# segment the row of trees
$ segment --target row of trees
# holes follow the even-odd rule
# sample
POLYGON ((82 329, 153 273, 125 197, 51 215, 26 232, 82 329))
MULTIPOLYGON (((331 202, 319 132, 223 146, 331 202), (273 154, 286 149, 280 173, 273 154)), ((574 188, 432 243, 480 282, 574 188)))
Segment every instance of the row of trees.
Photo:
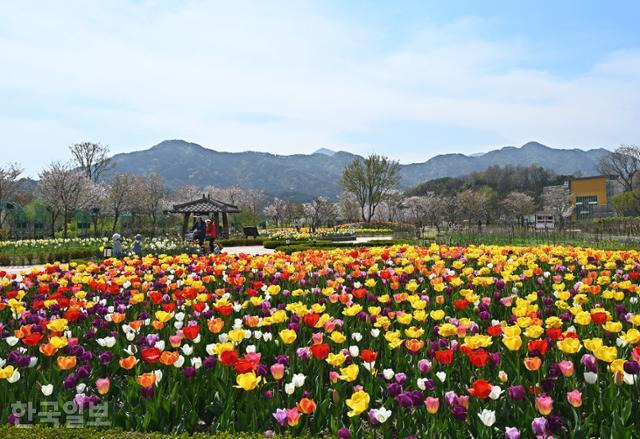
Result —
MULTIPOLYGON (((114 173, 108 147, 88 142, 70 146, 71 161, 53 163, 39 173, 39 179, 30 196, 25 196, 20 177, 22 170, 16 163, 0 167, 0 230, 6 227, 8 213, 15 202, 26 204, 34 200, 45 207, 52 236, 58 230, 67 238, 70 220, 80 211, 87 213, 91 219, 96 235, 120 230, 125 215, 129 226, 156 235, 159 220, 172 204, 198 198, 205 195, 239 206, 242 213, 231 217, 232 225, 258 224, 266 220, 275 225, 306 225, 313 228, 345 222, 395 221, 438 226, 444 222, 497 223, 523 224, 526 216, 539 209, 550 211, 561 221, 571 212, 570 192, 561 183, 567 179, 537 166, 493 166, 465 177, 437 179, 423 184, 408 192, 399 192, 399 163, 377 154, 355 160, 344 169, 341 181, 344 191, 337 201, 320 196, 307 203, 296 203, 276 198, 271 200, 261 191, 230 187, 225 188, 185 186, 173 192, 167 189, 162 175, 154 174, 138 176, 127 173, 114 173)), ((613 198, 613 205, 620 214, 638 214, 640 203, 640 149, 634 145, 623 145, 604 157, 599 164, 599 172, 617 177, 625 192, 613 198)))

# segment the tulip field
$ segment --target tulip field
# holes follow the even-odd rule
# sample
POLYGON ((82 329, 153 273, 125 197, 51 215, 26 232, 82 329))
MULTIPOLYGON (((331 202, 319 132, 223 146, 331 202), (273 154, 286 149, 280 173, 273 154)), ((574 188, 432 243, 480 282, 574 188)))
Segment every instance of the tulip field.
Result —
POLYGON ((321 250, 263 255, 152 256, 83 264, 52 264, 22 275, 0 272, 0 417, 7 424, 84 425, 140 431, 179 432, 244 432, 311 437, 479 437, 634 437, 639 428, 640 392, 637 378, 640 371, 640 314, 638 310, 640 254, 637 250, 613 251, 554 246, 526 247, 496 246, 449 247, 435 244, 428 247, 406 246, 321 250))

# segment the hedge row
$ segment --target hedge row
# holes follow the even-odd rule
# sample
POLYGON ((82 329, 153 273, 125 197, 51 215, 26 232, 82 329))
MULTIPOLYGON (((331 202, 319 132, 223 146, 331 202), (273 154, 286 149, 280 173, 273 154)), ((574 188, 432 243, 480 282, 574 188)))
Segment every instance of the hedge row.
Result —
POLYGON ((223 239, 216 241, 224 247, 247 246, 261 245, 265 242, 265 238, 239 238, 223 239))
MULTIPOLYGON (((15 427, 5 425, 0 428, 0 438, 23 439, 230 439, 234 438, 239 439, 261 439, 265 437, 265 434, 235 433, 215 433, 211 434, 203 433, 197 433, 190 435, 185 433, 179 434, 150 433, 128 432, 116 429, 106 430, 100 430, 89 428, 70 428, 60 427, 56 428, 39 426, 15 427)), ((289 438, 293 437, 288 435, 284 436, 279 435, 276 437, 289 438)))
POLYGON ((275 248, 276 251, 281 251, 287 254, 290 254, 294 252, 316 249, 352 248, 373 247, 387 246, 405 244, 410 246, 411 242, 406 240, 376 240, 372 241, 359 243, 337 243, 333 242, 323 243, 318 243, 315 245, 309 243, 280 246, 275 248))

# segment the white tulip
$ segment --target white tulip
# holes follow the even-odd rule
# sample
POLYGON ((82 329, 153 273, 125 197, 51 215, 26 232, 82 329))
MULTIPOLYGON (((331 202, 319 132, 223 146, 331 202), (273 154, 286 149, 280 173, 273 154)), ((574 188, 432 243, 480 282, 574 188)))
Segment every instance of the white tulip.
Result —
POLYGON ((192 348, 189 344, 185 344, 181 349, 184 355, 186 356, 190 356, 193 352, 193 346, 192 348))
POLYGON ((484 409, 480 414, 479 412, 478 416, 485 426, 491 427, 496 421, 496 418, 495 411, 484 409))
POLYGON ((445 382, 446 378, 446 372, 442 371, 440 371, 436 373, 436 377, 442 382, 445 382))
POLYGON ((391 380, 394 376, 395 374, 393 370, 388 368, 383 370, 383 375, 386 380, 391 380))
POLYGON ((298 374, 294 374, 292 378, 292 383, 297 387, 301 387, 304 385, 306 378, 307 377, 303 374, 299 373, 298 374))
POLYGON ((292 383, 286 383, 284 387, 285 392, 287 395, 291 395, 294 393, 295 389, 295 385, 292 383))
POLYGON ((595 384, 597 380, 598 377, 596 373, 590 372, 585 372, 584 375, 584 380, 589 384, 595 384))
POLYGON ((182 367, 185 361, 185 358, 181 355, 180 355, 177 361, 173 363, 174 367, 178 368, 182 367))
POLYGON ((44 396, 50 396, 53 392, 54 387, 53 386, 52 384, 41 385, 41 392, 42 392, 44 396))
POLYGON ((17 382, 20 378, 21 376, 19 371, 17 370, 15 370, 12 375, 12 376, 7 379, 7 380, 9 383, 13 383, 17 382))
POLYGON ((493 400, 497 400, 504 391, 502 390, 500 386, 496 385, 493 385, 490 392, 489 397, 493 400))
POLYGON ((13 336, 10 336, 6 338, 6 341, 9 346, 13 346, 17 344, 19 340, 17 337, 13 336))
POLYGON ((375 411, 375 417, 378 422, 383 423, 387 421, 391 416, 393 411, 389 410, 388 411, 385 407, 381 407, 375 411))

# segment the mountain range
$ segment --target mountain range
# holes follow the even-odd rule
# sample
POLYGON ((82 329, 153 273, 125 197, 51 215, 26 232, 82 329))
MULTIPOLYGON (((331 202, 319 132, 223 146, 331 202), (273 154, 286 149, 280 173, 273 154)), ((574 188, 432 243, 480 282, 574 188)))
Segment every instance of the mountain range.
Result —
MULTIPOLYGON (((280 155, 262 152, 221 152, 181 140, 166 140, 148 149, 114 155, 111 173, 128 172, 139 175, 156 172, 164 176, 169 187, 174 189, 184 185, 203 187, 209 185, 223 187, 236 185, 248 189, 260 189, 268 195, 296 201, 306 201, 320 195, 335 198, 341 193, 340 178, 343 167, 360 156, 347 152, 322 148, 311 154, 280 155)), ((467 155, 454 153, 437 155, 424 162, 400 165, 401 189, 407 189, 429 180, 444 177, 456 177, 483 170, 492 165, 538 165, 562 175, 597 175, 597 161, 609 152, 603 148, 589 150, 552 148, 536 142, 530 142, 520 147, 508 146, 481 154, 467 155)))

